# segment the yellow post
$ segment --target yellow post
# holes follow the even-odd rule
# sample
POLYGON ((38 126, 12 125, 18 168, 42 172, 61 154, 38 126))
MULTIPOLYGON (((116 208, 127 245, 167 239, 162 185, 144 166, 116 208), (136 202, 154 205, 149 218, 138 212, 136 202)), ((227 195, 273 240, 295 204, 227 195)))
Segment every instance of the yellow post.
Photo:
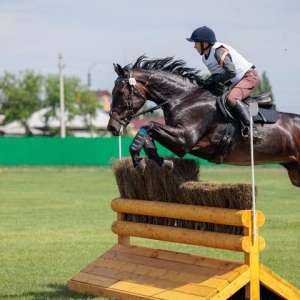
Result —
POLYGON ((247 264, 250 268, 250 280, 249 284, 246 285, 245 290, 245 296, 246 300, 260 300, 260 282, 259 259, 259 252, 261 252, 261 248, 259 244, 260 243, 260 239, 258 238, 258 226, 256 225, 256 239, 253 235, 253 223, 252 225, 253 220, 252 216, 250 216, 251 220, 251 226, 244 228, 244 235, 249 237, 251 240, 250 250, 248 254, 245 251, 245 264, 247 264))

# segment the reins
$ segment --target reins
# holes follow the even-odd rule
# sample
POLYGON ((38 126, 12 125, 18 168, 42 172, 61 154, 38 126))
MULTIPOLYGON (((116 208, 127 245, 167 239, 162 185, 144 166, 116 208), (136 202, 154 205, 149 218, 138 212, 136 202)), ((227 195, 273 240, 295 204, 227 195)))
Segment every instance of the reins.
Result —
POLYGON ((139 117, 137 116, 144 115, 149 112, 153 113, 153 111, 159 109, 163 109, 163 106, 168 103, 185 97, 186 96, 190 94, 198 89, 198 87, 195 88, 188 92, 183 94, 184 95, 174 97, 162 103, 151 108, 146 110, 142 110, 141 112, 134 114, 132 118, 139 117))

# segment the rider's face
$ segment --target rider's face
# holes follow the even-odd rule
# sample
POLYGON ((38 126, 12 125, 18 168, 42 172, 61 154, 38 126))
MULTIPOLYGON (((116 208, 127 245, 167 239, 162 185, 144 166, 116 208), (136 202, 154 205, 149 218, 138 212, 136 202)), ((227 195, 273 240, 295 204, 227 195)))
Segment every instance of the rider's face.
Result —
MULTIPOLYGON (((205 54, 206 50, 202 52, 201 47, 201 42, 195 42, 194 47, 198 52, 201 56, 202 55, 205 54)), ((206 42, 202 42, 205 49, 208 45, 208 43, 206 42)))

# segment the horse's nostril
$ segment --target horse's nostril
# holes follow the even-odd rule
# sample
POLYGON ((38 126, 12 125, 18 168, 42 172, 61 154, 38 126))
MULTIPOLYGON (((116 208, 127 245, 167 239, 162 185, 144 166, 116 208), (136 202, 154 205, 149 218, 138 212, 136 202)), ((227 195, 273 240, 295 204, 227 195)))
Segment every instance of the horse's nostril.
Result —
POLYGON ((107 130, 113 134, 115 136, 119 135, 118 134, 117 131, 115 127, 111 125, 108 125, 107 128, 107 130))

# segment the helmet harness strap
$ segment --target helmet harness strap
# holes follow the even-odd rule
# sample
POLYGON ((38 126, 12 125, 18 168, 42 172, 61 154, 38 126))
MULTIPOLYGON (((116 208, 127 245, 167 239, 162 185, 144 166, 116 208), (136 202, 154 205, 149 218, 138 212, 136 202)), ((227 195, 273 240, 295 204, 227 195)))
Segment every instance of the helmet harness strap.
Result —
POLYGON ((211 46, 211 45, 209 42, 208 44, 205 48, 204 46, 204 42, 202 41, 200 41, 200 45, 202 54, 203 54, 205 50, 209 49, 211 46))

